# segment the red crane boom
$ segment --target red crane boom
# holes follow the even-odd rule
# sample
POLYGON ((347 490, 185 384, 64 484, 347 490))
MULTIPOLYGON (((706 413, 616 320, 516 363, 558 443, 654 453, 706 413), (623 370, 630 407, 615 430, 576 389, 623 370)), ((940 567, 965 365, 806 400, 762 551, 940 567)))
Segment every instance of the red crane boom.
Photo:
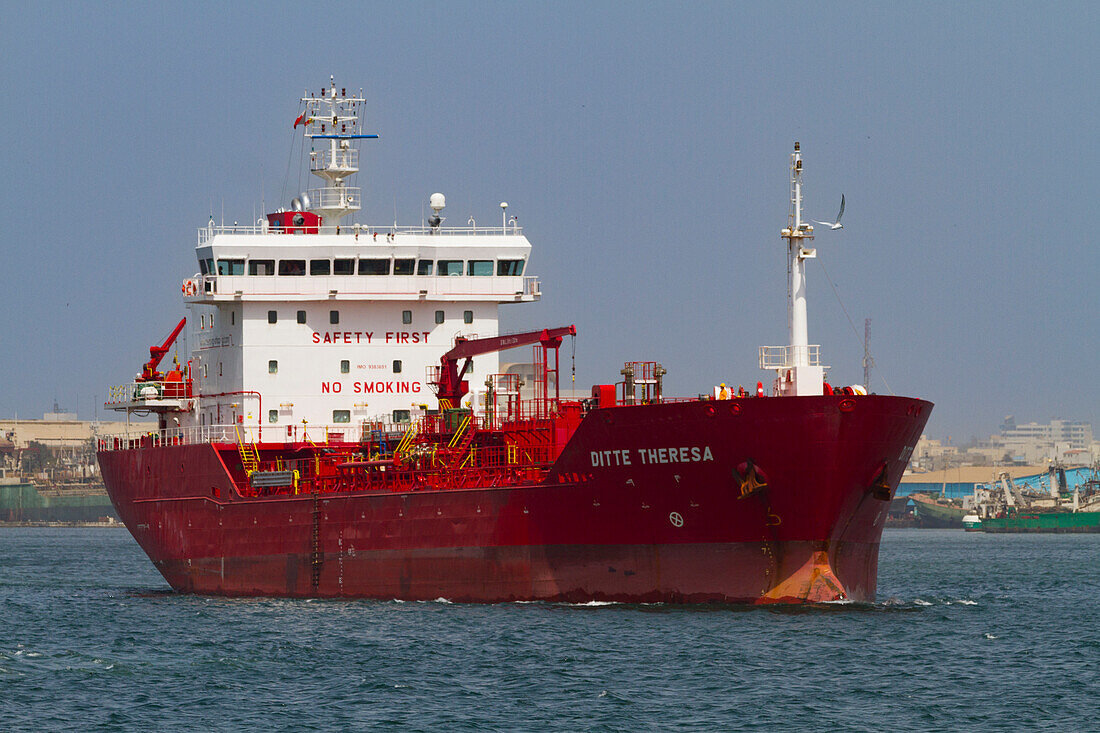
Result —
POLYGON ((148 381, 158 381, 163 375, 157 369, 160 363, 168 352, 186 323, 186 318, 182 318, 161 346, 149 346, 150 355, 150 359, 143 365, 141 375, 135 380, 141 382, 148 381))
POLYGON ((574 325, 529 332, 476 339, 457 337, 455 346, 441 357, 441 364, 438 380, 435 384, 438 397, 441 403, 446 399, 452 405, 457 407, 462 399, 469 391, 468 382, 462 378, 470 368, 471 359, 477 355, 491 353, 531 344, 539 343, 546 348, 559 348, 565 335, 576 336, 576 330, 574 325), (466 359, 460 370, 457 362, 461 359, 466 359))

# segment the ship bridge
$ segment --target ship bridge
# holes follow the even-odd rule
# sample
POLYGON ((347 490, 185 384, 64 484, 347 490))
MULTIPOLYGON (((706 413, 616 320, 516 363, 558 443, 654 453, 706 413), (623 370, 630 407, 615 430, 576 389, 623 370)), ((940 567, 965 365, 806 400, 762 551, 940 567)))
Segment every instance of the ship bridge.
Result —
POLYGON ((542 295, 539 280, 524 274, 532 246, 517 226, 492 228, 396 227, 378 228, 356 225, 341 227, 318 226, 316 233, 291 234, 263 225, 248 227, 211 225, 200 229, 196 251, 200 272, 182 285, 186 300, 193 302, 215 302, 239 299, 283 301, 302 300, 403 300, 520 302, 537 300, 542 295))

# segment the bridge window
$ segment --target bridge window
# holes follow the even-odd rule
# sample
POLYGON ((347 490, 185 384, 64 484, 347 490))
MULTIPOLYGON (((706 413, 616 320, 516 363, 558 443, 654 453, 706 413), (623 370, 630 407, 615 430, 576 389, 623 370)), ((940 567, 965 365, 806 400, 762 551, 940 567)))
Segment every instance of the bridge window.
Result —
POLYGON ((524 268, 524 260, 498 260, 497 265, 497 275, 504 276, 521 276, 524 268))
POLYGON ((390 259, 361 259, 359 262, 359 275, 388 275, 390 271, 390 259))
POLYGON ((279 275, 286 276, 304 276, 306 271, 305 268, 306 265, 305 260, 279 260, 279 275))
POLYGON ((201 274, 204 275, 210 274, 208 271, 207 260, 203 259, 199 259, 200 271, 201 274))
POLYGON ((332 414, 333 416, 333 423, 350 423, 350 410, 334 410, 332 414))
POLYGON ((244 259, 225 259, 223 260, 218 260, 218 274, 234 276, 244 275, 244 259))
POLYGON ((273 324, 277 323, 277 311, 273 310, 268 310, 268 323, 273 324))
POLYGON ((297 310, 297 323, 302 324, 306 323, 306 310, 297 310))
POLYGON ((214 259, 205 259, 207 274, 214 274, 215 270, 214 259))
POLYGON ((270 409, 268 412, 268 417, 269 423, 278 423, 278 409, 270 409))
POLYGON ((410 410, 397 409, 393 411, 392 416, 393 422, 398 423, 407 423, 411 421, 410 410))
POLYGON ((331 268, 331 262, 326 259, 315 259, 310 261, 310 275, 321 276, 326 276, 330 274, 331 268))
POLYGON ((465 324, 473 324, 473 311, 469 310, 465 310, 463 318, 465 324))
POLYGON ((422 260, 424 259, 418 261, 417 271, 417 275, 426 276, 432 275, 433 267, 433 260, 422 260))
POLYGON ((350 360, 340 360, 340 373, 346 374, 350 372, 350 360))
POLYGON ((402 323, 407 325, 412 323, 412 310, 402 310, 402 323))
POLYGON ((275 264, 274 260, 249 260, 249 275, 256 275, 263 276, 274 275, 275 271, 275 264))
POLYGON ((435 323, 440 324, 444 323, 445 314, 443 310, 436 310, 435 313, 435 323))
POLYGON ((353 275, 355 271, 355 260, 350 258, 345 259, 339 258, 334 260, 333 265, 333 275, 353 275))
POLYGON ((396 375, 396 373, 401 373, 403 365, 401 360, 393 360, 393 371, 396 375))
POLYGON ((278 360, 269 360, 268 365, 269 374, 276 374, 278 371, 278 360))
POLYGON ((415 259, 410 258, 408 259, 395 259, 394 262, 393 275, 413 275, 414 271, 415 259))
POLYGON ((438 269, 437 270, 438 275, 443 276, 462 275, 463 271, 463 261, 459 260, 440 260, 437 265, 438 269))
POLYGON ((468 264, 468 275, 473 276, 491 276, 493 273, 493 262, 490 260, 471 260, 468 264))
POLYGON ((340 315, 338 310, 331 310, 330 313, 330 324, 339 324, 340 319, 340 315))

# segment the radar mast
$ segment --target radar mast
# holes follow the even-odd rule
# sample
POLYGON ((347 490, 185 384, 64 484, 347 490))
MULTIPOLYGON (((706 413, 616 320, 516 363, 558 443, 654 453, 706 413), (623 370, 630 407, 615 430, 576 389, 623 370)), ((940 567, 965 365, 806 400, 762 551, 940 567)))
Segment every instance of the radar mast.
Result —
POLYGON ((322 179, 326 185, 305 191, 299 203, 301 208, 322 216, 325 225, 338 225, 344 216, 361 209, 361 188, 347 186, 347 179, 359 170, 359 149, 352 147, 352 141, 377 138, 378 134, 363 134, 359 114, 365 100, 361 93, 349 96, 345 89, 336 89, 334 78, 330 76, 330 88, 321 90, 319 96, 312 96, 307 92, 301 100, 306 109, 295 121, 295 128, 301 123, 305 129, 305 137, 313 143, 321 141, 320 149, 311 144, 309 171, 322 179))

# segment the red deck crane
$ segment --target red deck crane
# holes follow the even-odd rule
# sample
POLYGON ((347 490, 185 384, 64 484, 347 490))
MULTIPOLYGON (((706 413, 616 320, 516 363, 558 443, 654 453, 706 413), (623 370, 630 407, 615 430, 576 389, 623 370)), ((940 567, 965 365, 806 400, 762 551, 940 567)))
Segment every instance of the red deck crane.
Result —
POLYGON ((441 405, 445 400, 456 408, 469 390, 468 382, 462 378, 469 369, 474 356, 501 351, 530 344, 538 343, 547 349, 557 349, 561 344, 565 335, 576 336, 576 330, 574 325, 529 332, 476 339, 457 337, 455 346, 441 357, 441 364, 437 378, 434 383, 441 405), (461 368, 457 365, 460 359, 466 359, 461 368))
POLYGON ((164 376, 157 369, 159 365, 186 324, 186 318, 182 318, 161 346, 149 346, 150 358, 143 366, 141 373, 135 380, 139 382, 158 381, 164 376))

